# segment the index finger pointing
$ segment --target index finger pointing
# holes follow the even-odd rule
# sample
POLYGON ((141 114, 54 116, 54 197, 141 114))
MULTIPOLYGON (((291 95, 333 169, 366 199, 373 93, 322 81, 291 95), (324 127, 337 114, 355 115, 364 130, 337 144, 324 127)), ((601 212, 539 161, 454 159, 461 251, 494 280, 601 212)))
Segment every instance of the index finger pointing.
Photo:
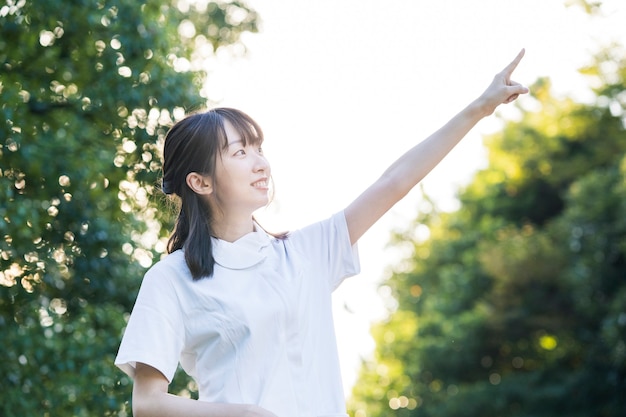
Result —
POLYGON ((507 75, 507 77, 511 75, 521 60, 525 53, 525 49, 523 47, 521 50, 512 62, 505 67, 502 72, 503 73, 507 75))

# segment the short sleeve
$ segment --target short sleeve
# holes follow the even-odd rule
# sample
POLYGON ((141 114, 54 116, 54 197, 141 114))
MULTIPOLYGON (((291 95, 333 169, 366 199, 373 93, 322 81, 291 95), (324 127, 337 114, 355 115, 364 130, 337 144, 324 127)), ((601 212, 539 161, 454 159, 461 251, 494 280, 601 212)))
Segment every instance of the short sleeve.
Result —
POLYGON ((331 289, 336 289, 344 279, 356 275, 360 272, 360 263, 357 244, 351 245, 346 219, 343 210, 321 222, 310 225, 289 235, 289 239, 293 244, 304 256, 317 265, 324 265, 331 289))
POLYGON ((158 370, 171 382, 177 369, 184 342, 184 326, 181 310, 176 292, 167 274, 169 269, 157 264, 146 273, 122 339, 115 363, 122 370, 130 376, 134 377, 137 362, 144 363, 153 367, 158 370))

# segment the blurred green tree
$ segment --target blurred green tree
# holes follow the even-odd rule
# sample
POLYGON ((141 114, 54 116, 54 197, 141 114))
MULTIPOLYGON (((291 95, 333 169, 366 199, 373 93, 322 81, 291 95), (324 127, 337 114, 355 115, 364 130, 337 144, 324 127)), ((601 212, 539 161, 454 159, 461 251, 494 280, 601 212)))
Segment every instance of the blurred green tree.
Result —
MULTIPOLYGON (((159 146, 169 125, 187 110, 204 106, 208 98, 201 88, 206 75, 203 69, 219 48, 242 49, 239 38, 244 31, 256 32, 258 15, 242 2, 188 2, 181 0, 73 0, 8 0, 0 8, 0 270, 0 335, 5 353, 1 366, 0 415, 7 417, 41 415, 129 415, 130 381, 112 366, 127 314, 131 309, 144 271, 164 252, 164 236, 171 225, 170 213, 157 209, 160 162, 159 146)), ((180 376, 172 389, 186 391, 188 379, 180 376)))
POLYGON ((626 50, 616 44, 600 53, 584 73, 594 78, 596 101, 587 105, 553 97, 548 79, 540 79, 531 88, 535 101, 533 109, 520 107, 521 120, 506 123, 502 131, 488 138, 489 163, 458 196, 461 209, 447 214, 433 209, 423 211, 406 231, 395 234, 391 244, 410 246, 412 255, 394 270, 386 284, 397 303, 387 320, 372 327, 376 345, 373 359, 363 362, 360 378, 353 391, 350 408, 355 417, 408 416, 475 416, 544 417, 560 415, 617 417, 626 415, 626 95, 626 50), (429 232, 427 239, 417 239, 427 227, 429 232))

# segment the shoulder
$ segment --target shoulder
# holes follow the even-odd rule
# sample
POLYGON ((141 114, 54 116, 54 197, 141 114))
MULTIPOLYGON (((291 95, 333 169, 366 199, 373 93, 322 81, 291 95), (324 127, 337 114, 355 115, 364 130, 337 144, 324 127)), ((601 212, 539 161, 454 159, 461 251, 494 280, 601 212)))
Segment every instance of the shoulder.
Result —
POLYGON ((186 265, 185 261, 184 250, 180 249, 164 256, 153 265, 149 270, 157 269, 155 270, 164 269, 179 268, 182 266, 186 265))
POLYGON ((164 257, 147 270, 143 277, 135 303, 134 311, 151 311, 154 313, 158 311, 160 316, 164 316, 179 317, 181 310, 181 297, 185 292, 187 276, 191 275, 186 267, 182 251, 177 251, 164 257))
POLYGON ((325 219, 295 230, 288 235, 288 240, 292 241, 305 240, 303 241, 316 240, 326 240, 331 236, 345 234, 347 234, 347 224, 344 212, 340 211, 325 219))
POLYGON ((177 250, 165 256, 148 269, 144 277, 142 285, 147 285, 159 283, 160 284, 167 282, 171 285, 173 285, 178 281, 185 281, 192 278, 186 263, 184 253, 182 250, 177 250))
POLYGON ((349 236, 343 210, 325 219, 308 225, 290 232, 288 236, 283 242, 286 252, 299 253, 307 258, 319 260, 327 258, 337 244, 344 241, 349 242, 349 236))

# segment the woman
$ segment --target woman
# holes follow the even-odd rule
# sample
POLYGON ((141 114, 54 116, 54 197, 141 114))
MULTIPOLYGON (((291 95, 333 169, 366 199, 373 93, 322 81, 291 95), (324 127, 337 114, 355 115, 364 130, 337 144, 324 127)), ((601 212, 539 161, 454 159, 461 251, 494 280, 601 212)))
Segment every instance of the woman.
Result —
POLYGON ((351 204, 330 218, 284 236, 270 236, 254 221, 253 212, 267 204, 271 169, 262 151, 263 136, 260 127, 246 114, 234 109, 219 108, 190 116, 174 125, 167 135, 164 148, 163 192, 180 197, 180 212, 168 249, 169 255, 157 263, 146 273, 116 359, 116 364, 134 379, 133 412, 135 416, 184 416, 345 417, 346 413, 332 320, 331 293, 346 278, 360 272, 356 242, 375 222, 430 172, 479 120, 493 113, 498 105, 511 102, 529 90, 509 78, 525 53, 523 49, 481 95, 436 132, 403 155, 351 204), (198 382, 200 402, 168 394, 168 386, 179 363, 198 382))

